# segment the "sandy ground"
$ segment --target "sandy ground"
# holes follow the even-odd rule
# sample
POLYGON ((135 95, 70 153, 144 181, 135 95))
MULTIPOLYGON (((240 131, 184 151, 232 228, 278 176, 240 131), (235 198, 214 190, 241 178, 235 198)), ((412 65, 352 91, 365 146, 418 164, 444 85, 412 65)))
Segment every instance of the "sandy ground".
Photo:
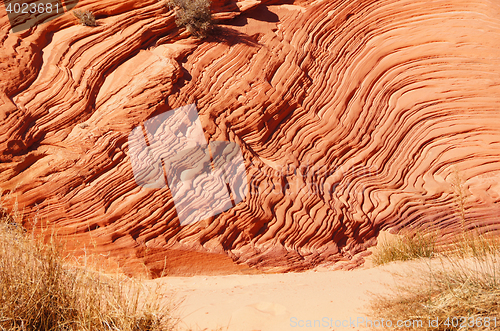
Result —
POLYGON ((425 262, 412 262, 394 262, 384 266, 372 267, 369 262, 362 268, 349 271, 315 270, 298 273, 243 275, 177 277, 166 277, 155 280, 167 284, 168 288, 176 293, 178 299, 184 299, 179 311, 182 322, 180 326, 187 330, 269 331, 300 330, 368 330, 365 319, 370 319, 367 305, 374 295, 387 293, 391 293, 397 281, 393 273, 419 266, 425 267, 425 262))
POLYGON ((360 330, 365 328, 353 327, 336 328, 335 323, 339 320, 354 320, 368 316, 364 308, 370 297, 369 293, 387 293, 394 282, 393 277, 386 267, 348 271, 332 271, 255 275, 172 277, 166 279, 171 289, 176 290, 178 298, 185 297, 181 310, 182 326, 196 330, 205 328, 214 329, 221 327, 225 330, 237 331, 266 330, 272 331, 306 329, 330 330, 335 329, 351 329, 360 330), (308 319, 314 326, 314 320, 320 320, 315 327, 306 327, 308 319), (299 327, 303 324, 304 328, 299 327))

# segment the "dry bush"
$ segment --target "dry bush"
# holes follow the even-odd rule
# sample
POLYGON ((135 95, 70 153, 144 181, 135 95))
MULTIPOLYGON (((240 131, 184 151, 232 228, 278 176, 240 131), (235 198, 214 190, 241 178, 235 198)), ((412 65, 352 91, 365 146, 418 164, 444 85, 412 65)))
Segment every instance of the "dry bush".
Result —
POLYGON ((422 320, 422 327, 414 329, 428 330, 500 330, 500 262, 497 255, 489 255, 488 257, 463 259, 457 258, 450 259, 437 266, 430 264, 428 270, 415 270, 404 279, 393 294, 389 296, 380 296, 373 302, 372 307, 375 317, 394 320, 422 320), (438 325, 429 325, 428 321, 438 319, 438 325), (408 279, 415 279, 410 283, 408 279), (488 325, 484 326, 488 320, 488 325))
POLYGON ((402 279, 392 295, 377 297, 372 304, 372 309, 375 316, 379 318, 389 319, 393 321, 402 320, 423 320, 422 327, 411 328, 417 330, 500 330, 500 283, 500 242, 497 236, 467 235, 462 234, 456 237, 454 242, 438 249, 437 258, 427 260, 427 268, 414 270, 405 275, 398 274, 402 279), (429 321, 438 318, 439 325, 429 325, 429 321))
POLYGON ((473 257, 483 257, 494 253, 500 249, 500 239, 497 235, 480 234, 476 231, 463 232, 452 236, 445 241, 438 242, 437 238, 443 237, 439 234, 430 232, 424 233, 416 230, 413 234, 401 235, 389 242, 384 241, 379 243, 378 248, 373 255, 373 264, 380 265, 395 261, 404 261, 422 258, 430 258, 439 256, 443 257, 454 256, 462 258, 473 257))
POLYGON ((176 13, 176 24, 180 27, 184 27, 193 35, 199 38, 203 38, 207 36, 212 28, 212 15, 210 10, 211 2, 210 0, 171 0, 166 2, 166 6, 171 9, 173 8, 176 13))
POLYGON ((432 257, 435 252, 435 237, 430 234, 422 234, 417 232, 412 235, 404 236, 398 236, 393 242, 381 242, 378 247, 379 249, 373 254, 373 262, 376 266, 394 261, 403 261, 426 257, 432 257))
POLYGON ((81 25, 94 27, 97 26, 96 20, 95 17, 92 12, 87 10, 83 11, 79 10, 73 10, 73 15, 77 18, 81 25))
POLYGON ((171 315, 172 306, 162 307, 158 295, 161 291, 145 287, 124 276, 107 276, 102 273, 66 263, 61 255, 60 247, 53 241, 47 244, 41 243, 31 235, 27 234, 15 219, 4 214, 0 218, 0 330, 28 330, 37 331, 60 330, 121 330, 125 331, 160 330, 173 330, 177 321, 171 315))
POLYGON ((452 190, 453 188, 455 202, 460 219, 461 227, 461 231, 465 233, 466 211, 466 207, 467 201, 469 197, 467 193, 467 190, 465 186, 465 181, 461 172, 456 168, 453 171, 453 176, 451 182, 452 190))
POLYGON ((461 258, 466 258, 470 257, 481 258, 486 257, 493 254, 494 256, 500 249, 500 238, 498 235, 490 234, 481 234, 476 231, 471 231, 458 234, 451 238, 448 244, 443 244, 439 245, 437 250, 439 255, 447 257, 449 256, 453 256, 461 258))

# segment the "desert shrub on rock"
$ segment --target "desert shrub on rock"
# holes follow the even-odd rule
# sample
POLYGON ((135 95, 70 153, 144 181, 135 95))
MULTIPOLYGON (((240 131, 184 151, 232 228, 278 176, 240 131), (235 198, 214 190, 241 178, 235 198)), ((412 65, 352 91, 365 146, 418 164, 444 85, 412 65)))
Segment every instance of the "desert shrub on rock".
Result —
POLYGON ((200 38, 203 38, 207 36, 212 28, 212 15, 210 10, 211 2, 210 0, 169 0, 165 5, 171 9, 174 9, 176 13, 176 24, 180 27, 184 27, 193 35, 200 38))
POLYGON ((74 12, 73 10, 73 15, 77 18, 80 23, 81 24, 85 26, 90 26, 94 27, 97 26, 95 17, 92 12, 87 10, 83 11, 79 10, 75 10, 74 12))

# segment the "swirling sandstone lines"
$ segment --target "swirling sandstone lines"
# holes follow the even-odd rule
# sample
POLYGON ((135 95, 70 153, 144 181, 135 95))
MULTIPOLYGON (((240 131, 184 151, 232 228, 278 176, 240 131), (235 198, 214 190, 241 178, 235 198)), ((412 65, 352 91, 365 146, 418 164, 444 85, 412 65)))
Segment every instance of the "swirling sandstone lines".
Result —
MULTIPOLYGON (((374 243, 375 234, 382 228, 427 227, 448 233, 461 229, 455 177, 467 195, 465 206, 466 226, 498 231, 500 157, 500 55, 500 7, 498 2, 454 0, 433 1, 386 0, 380 1, 316 1, 294 4, 243 2, 215 2, 213 9, 221 19, 218 36, 197 42, 175 26, 173 14, 154 1, 108 5, 104 2, 86 2, 81 5, 94 8, 102 25, 94 29, 73 25, 68 14, 21 34, 4 34, 1 58, 20 65, 3 69, 12 79, 1 83, 0 187, 13 192, 6 204, 12 208, 15 198, 26 212, 27 225, 34 216, 53 225, 61 236, 71 238, 75 249, 94 242, 96 252, 107 253, 126 271, 138 270, 142 263, 156 273, 168 256, 171 269, 185 270, 190 261, 220 261, 210 253, 226 255, 236 262, 282 270, 308 268, 320 263, 344 261, 346 268, 362 263, 361 252, 374 243), (132 129, 152 116, 196 101, 207 141, 227 140, 239 143, 247 169, 250 194, 234 208, 196 224, 180 227, 169 190, 138 188, 132 175, 127 138, 132 129)), ((0 26, 8 26, 3 17, 0 26)))

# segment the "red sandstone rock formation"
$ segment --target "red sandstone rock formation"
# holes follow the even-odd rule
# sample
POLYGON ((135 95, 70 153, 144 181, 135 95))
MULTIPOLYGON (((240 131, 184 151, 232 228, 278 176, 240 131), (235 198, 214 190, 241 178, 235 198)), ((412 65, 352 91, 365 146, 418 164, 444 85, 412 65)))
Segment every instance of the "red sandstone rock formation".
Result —
POLYGON ((173 13, 155 0, 118 2, 82 0, 77 7, 94 11, 99 24, 94 28, 77 25, 71 12, 22 32, 14 33, 2 6, 0 42, 0 188, 4 190, 3 205, 12 210, 16 200, 27 227, 49 226, 72 248, 106 254, 126 271, 138 270, 143 264, 156 273, 165 265, 170 273, 242 271, 231 262, 280 270, 308 268, 323 262, 346 261, 347 268, 361 264, 364 249, 374 243, 379 229, 421 227, 449 232, 477 227, 484 231, 500 229, 500 4, 493 0, 453 0, 283 1, 214 1, 213 10, 220 21, 215 35, 201 42, 175 26, 173 13), (207 141, 226 140, 240 144, 251 189, 246 199, 222 214, 181 228, 169 190, 142 188, 135 183, 129 159, 127 138, 132 129, 158 113, 196 102, 207 141))

